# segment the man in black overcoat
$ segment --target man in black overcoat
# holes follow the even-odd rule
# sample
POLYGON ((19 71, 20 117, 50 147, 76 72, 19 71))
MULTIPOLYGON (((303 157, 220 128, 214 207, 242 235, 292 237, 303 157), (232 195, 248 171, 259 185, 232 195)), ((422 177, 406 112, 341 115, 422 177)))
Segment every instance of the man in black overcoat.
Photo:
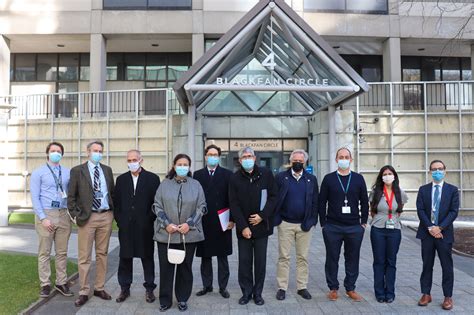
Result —
POLYGON ((209 145, 205 150, 205 156, 206 166, 194 173, 194 178, 199 181, 203 188, 205 194, 208 211, 207 215, 203 216, 202 223, 205 237, 204 241, 199 243, 197 249, 197 257, 201 257, 201 273, 203 285, 203 289, 196 293, 197 296, 202 296, 213 290, 212 284, 213 280, 212 257, 216 256, 218 265, 218 276, 219 292, 223 298, 229 298, 230 295, 226 289, 230 273, 227 256, 232 254, 232 236, 231 231, 234 225, 233 221, 229 221, 226 231, 223 231, 218 215, 219 210, 229 209, 228 187, 229 179, 232 174, 230 170, 218 166, 221 153, 221 149, 215 145, 209 145))
POLYGON ((118 272, 118 281, 121 287, 121 294, 117 297, 116 302, 120 303, 126 300, 130 295, 130 288, 133 278, 133 257, 141 258, 145 279, 144 286, 146 290, 145 298, 147 303, 151 303, 156 299, 153 292, 156 287, 155 281, 154 256, 154 243, 153 239, 154 231, 154 221, 156 217, 152 211, 152 206, 154 201, 154 197, 160 183, 159 177, 141 167, 143 160, 140 151, 136 150, 130 150, 127 154, 127 163, 130 171, 118 176, 115 187, 114 202, 115 207, 114 214, 115 219, 119 228, 120 258, 118 272))

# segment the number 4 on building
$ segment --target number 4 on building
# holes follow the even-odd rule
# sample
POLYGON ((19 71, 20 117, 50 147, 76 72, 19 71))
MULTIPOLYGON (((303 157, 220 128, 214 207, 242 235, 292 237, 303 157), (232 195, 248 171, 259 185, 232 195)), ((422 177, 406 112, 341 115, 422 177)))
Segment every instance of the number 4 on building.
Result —
POLYGON ((275 61, 274 60, 274 54, 272 51, 263 61, 261 64, 268 69, 272 71, 273 71, 276 65, 275 61))

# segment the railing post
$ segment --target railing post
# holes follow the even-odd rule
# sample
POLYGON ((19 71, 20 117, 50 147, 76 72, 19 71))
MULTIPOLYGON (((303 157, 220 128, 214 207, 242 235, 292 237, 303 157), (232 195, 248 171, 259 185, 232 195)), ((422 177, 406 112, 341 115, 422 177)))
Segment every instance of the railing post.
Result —
POLYGON ((463 160, 463 139, 462 118, 463 120, 462 113, 462 107, 463 103, 461 93, 462 82, 458 82, 458 99, 457 97, 458 105, 458 116, 459 138, 459 165, 460 187, 459 185, 460 193, 460 197, 459 195, 460 201, 460 209, 463 209, 464 202, 463 201, 463 171, 464 167, 463 160))
MULTIPOLYGON (((139 149, 139 100, 140 98, 139 91, 135 91, 135 145, 136 149, 139 149)), ((146 92, 147 91, 143 92, 146 93, 146 92)))
POLYGON ((107 156, 107 163, 109 166, 110 162, 110 97, 109 93, 111 92, 106 92, 106 140, 107 150, 106 148, 107 156))
POLYGON ((426 91, 427 83, 423 81, 423 98, 424 118, 424 141, 425 161, 425 183, 428 182, 428 167, 429 169, 428 160, 428 117, 427 108, 426 91))

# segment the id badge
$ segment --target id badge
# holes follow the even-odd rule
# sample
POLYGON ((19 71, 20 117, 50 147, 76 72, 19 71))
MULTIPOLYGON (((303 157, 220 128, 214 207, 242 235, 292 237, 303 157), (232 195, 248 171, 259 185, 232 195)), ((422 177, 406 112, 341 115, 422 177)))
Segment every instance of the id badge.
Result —
POLYGON ((97 199, 103 198, 103 193, 99 191, 95 191, 97 192, 94 192, 94 198, 97 199))
POLYGON ((350 214, 351 212, 351 207, 347 206, 343 206, 342 209, 342 213, 345 214, 350 214))
POLYGON ((390 219, 386 221, 385 224, 385 228, 388 229, 395 229, 395 222, 391 219, 390 219))
POLYGON ((67 197, 67 193, 64 191, 62 191, 60 195, 61 195, 61 198, 66 199, 67 197))
POLYGON ((51 203, 51 207, 54 208, 60 208, 60 202, 56 201, 52 201, 51 203))

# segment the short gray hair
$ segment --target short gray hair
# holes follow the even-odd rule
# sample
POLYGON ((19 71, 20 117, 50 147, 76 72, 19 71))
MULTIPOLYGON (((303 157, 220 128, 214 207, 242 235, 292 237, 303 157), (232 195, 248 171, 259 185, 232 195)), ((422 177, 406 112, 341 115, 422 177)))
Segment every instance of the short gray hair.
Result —
POLYGON ((95 140, 87 144, 87 150, 89 150, 90 149, 92 145, 96 144, 101 146, 102 150, 104 149, 104 143, 102 141, 98 140, 95 140))
POLYGON ((308 154, 305 150, 301 149, 296 149, 292 151, 289 158, 290 163, 292 159, 294 155, 295 154, 302 154, 304 157, 304 162, 306 163, 308 160, 308 154))
POLYGON ((137 153, 137 154, 141 160, 142 156, 141 151, 137 149, 131 149, 127 151, 127 155, 130 153, 137 153))
POLYGON ((239 150, 238 155, 240 160, 241 157, 242 159, 242 157, 245 153, 249 153, 253 155, 251 156, 255 156, 255 152, 253 148, 246 146, 248 147, 245 147, 239 150))

